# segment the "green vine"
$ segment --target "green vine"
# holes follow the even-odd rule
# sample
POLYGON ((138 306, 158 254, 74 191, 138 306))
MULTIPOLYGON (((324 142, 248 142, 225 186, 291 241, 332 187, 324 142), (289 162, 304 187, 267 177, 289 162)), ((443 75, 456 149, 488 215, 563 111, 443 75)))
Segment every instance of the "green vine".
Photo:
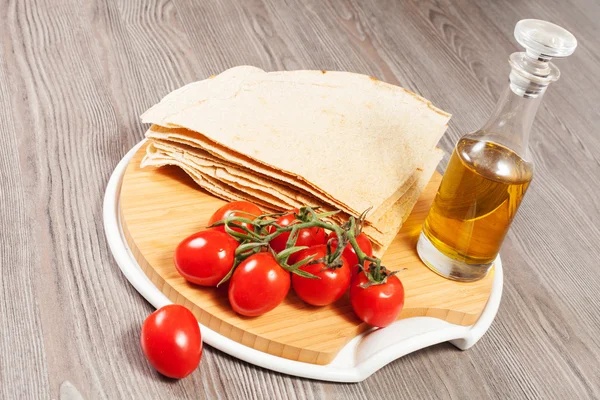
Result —
POLYGON ((235 253, 235 261, 232 268, 219 284, 226 282, 231 276, 238 265, 250 256, 264 250, 270 251, 282 268, 290 272, 307 278, 318 279, 318 277, 299 268, 307 264, 322 263, 328 268, 339 268, 342 264, 342 254, 345 247, 350 244, 357 255, 360 270, 368 276, 368 282, 363 287, 385 283, 388 277, 396 273, 388 271, 382 264, 379 258, 367 256, 358 245, 356 238, 361 232, 364 219, 369 210, 362 213, 358 220, 351 216, 343 226, 323 220, 340 212, 334 211, 318 213, 318 207, 300 207, 299 211, 294 213, 294 221, 286 226, 281 226, 276 222, 279 217, 290 214, 289 212, 267 214, 263 214, 253 219, 242 216, 243 212, 235 211, 222 220, 218 221, 208 228, 224 226, 226 232, 237 240, 240 244, 235 253), (338 242, 336 248, 332 251, 332 239, 327 242, 327 255, 320 259, 314 259, 314 255, 289 265, 288 260, 291 255, 307 248, 306 246, 295 246, 300 230, 315 227, 335 232, 338 242), (273 250, 269 244, 276 236, 290 232, 285 249, 278 253, 273 250), (368 268, 364 268, 365 262, 369 263, 368 268))

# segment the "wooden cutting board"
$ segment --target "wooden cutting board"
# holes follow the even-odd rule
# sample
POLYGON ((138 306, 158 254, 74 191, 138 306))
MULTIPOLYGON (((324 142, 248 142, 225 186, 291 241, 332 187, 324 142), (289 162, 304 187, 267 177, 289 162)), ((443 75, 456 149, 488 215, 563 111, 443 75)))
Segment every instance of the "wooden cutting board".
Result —
MULTIPOLYGON (((151 280, 171 301, 188 307, 202 324, 229 338, 258 350, 289 359, 316 364, 328 364, 347 342, 368 328, 353 313, 347 295, 334 304, 323 307, 310 306, 299 299, 291 290, 285 301, 274 310, 262 316, 253 318, 238 316, 229 306, 227 296, 227 284, 220 288, 204 288, 187 283, 177 272, 173 264, 173 253, 178 243, 187 236, 204 228, 213 212, 225 203, 202 190, 179 167, 139 168, 147 146, 142 146, 130 162, 123 179, 120 197, 121 219, 127 242, 141 268, 151 280)), ((399 318, 430 316, 460 325, 473 325, 483 311, 491 291, 493 279, 493 270, 482 280, 472 283, 460 283, 444 279, 431 271, 419 260, 415 247, 421 227, 442 177, 436 172, 415 207, 410 217, 383 257, 383 263, 390 269, 407 269, 399 274, 406 291, 405 307, 399 318)))

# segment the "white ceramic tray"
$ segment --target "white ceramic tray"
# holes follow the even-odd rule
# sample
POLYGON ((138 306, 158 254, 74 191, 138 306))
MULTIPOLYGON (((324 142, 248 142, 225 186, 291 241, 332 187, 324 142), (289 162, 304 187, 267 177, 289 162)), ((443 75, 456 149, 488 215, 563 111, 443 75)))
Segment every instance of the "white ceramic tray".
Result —
MULTIPOLYGON (((440 343, 448 341, 461 350, 466 350, 475 344, 489 328, 497 312, 502 294, 503 274, 501 261, 499 256, 495 263, 495 271, 491 294, 483 313, 474 325, 466 327, 452 324, 439 319, 427 317, 417 317, 400 320, 383 329, 367 331, 350 341, 329 365, 317 365, 289 360, 259 351, 232 340, 200 324, 203 340, 207 344, 237 358, 264 368, 295 376, 327 381, 344 382, 360 382, 387 364, 411 352, 440 343)), ((124 238, 119 217, 119 202, 121 182, 128 163, 143 142, 142 141, 127 153, 117 166, 110 179, 105 194, 103 214, 106 234, 112 253, 125 276, 141 295, 156 308, 172 303, 145 275, 134 258, 124 238)))

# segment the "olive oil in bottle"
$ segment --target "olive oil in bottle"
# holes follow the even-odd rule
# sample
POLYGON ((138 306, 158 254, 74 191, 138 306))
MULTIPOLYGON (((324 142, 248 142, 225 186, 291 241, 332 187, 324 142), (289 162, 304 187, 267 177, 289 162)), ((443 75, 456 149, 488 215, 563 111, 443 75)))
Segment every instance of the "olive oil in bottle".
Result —
POLYGON ((471 264, 488 264, 494 261, 504 238, 533 176, 533 166, 522 159, 510 149, 492 142, 485 142, 463 137, 456 146, 444 177, 444 183, 439 189, 423 229, 424 235, 431 240, 434 246, 448 257, 471 264))
POLYGON ((556 25, 537 20, 523 20, 516 25, 515 34, 517 41, 526 48, 526 52, 512 54, 510 58, 511 71, 509 84, 499 101, 494 112, 483 128, 460 139, 454 150, 417 244, 417 250, 424 263, 434 271, 447 278, 462 281, 473 281, 483 278, 491 268, 533 176, 533 165, 528 152, 529 131, 545 90, 550 83, 558 79, 559 71, 549 60, 553 57, 565 57, 573 53, 577 43, 572 34, 556 25))

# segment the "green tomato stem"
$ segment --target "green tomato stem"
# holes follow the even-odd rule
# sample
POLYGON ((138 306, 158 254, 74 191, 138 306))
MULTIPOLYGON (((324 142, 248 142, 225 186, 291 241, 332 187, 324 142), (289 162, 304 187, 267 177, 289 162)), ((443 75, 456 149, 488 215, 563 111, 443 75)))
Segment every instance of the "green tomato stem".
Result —
POLYGON ((294 222, 286 227, 277 224, 276 219, 289 213, 264 214, 253 220, 243 217, 231 215, 211 226, 225 226, 225 231, 241 243, 236 253, 236 261, 232 270, 223 281, 228 279, 237 265, 242 261, 266 247, 270 250, 283 268, 299 275, 307 277, 317 278, 298 268, 308 263, 323 262, 329 267, 338 268, 345 247, 349 243, 356 253, 360 267, 367 275, 371 284, 379 284, 384 282, 386 277, 385 268, 381 266, 381 260, 375 257, 371 257, 364 253, 358 244, 356 238, 359 234, 366 212, 359 217, 358 224, 354 217, 350 217, 349 221, 342 226, 321 219, 335 214, 340 211, 335 211, 318 214, 310 207, 302 207, 295 215, 294 222), (291 266, 287 262, 290 255, 305 248, 296 246, 299 230, 315 227, 335 232, 338 244, 332 253, 328 242, 327 245, 327 255, 324 259, 314 260, 310 257, 291 266), (284 250, 277 255, 268 244, 276 237, 286 232, 290 233, 284 250), (251 229, 242 225, 242 223, 254 227, 251 229), (365 269, 365 262, 370 262, 369 266, 365 269))

